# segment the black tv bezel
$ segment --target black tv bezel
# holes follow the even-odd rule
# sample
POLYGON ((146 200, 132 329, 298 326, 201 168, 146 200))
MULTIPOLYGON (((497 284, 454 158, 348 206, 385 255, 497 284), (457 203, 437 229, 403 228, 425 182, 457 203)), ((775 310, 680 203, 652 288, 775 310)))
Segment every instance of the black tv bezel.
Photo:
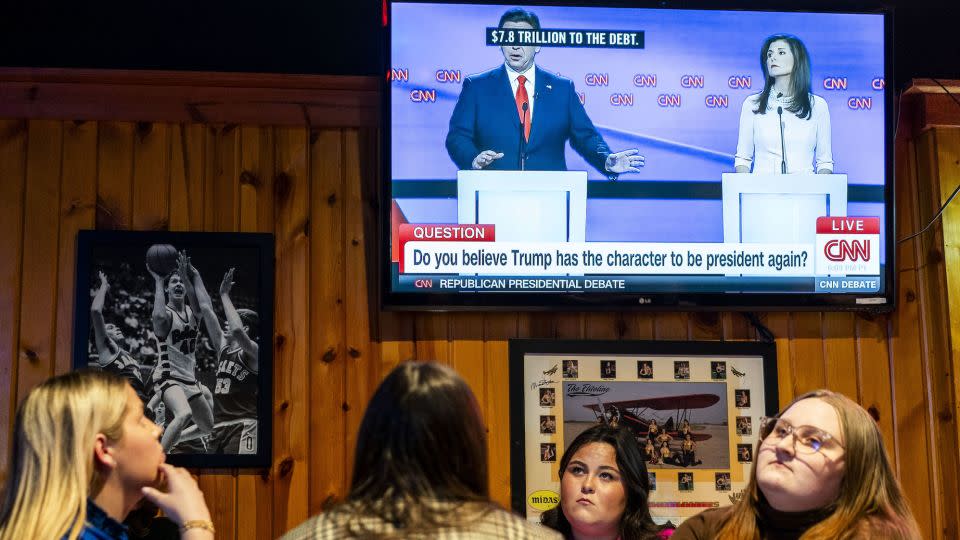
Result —
POLYGON ((508 5, 503 2, 484 0, 385 0, 380 48, 381 99, 380 118, 380 168, 378 226, 378 286, 380 305, 386 311, 598 311, 611 309, 637 311, 836 311, 888 312, 895 309, 897 296, 896 263, 895 133, 898 111, 895 106, 893 7, 875 2, 856 2, 838 9, 826 1, 802 1, 788 9, 771 9, 767 3, 756 0, 712 2, 708 0, 605 0, 585 6, 585 1, 553 0, 528 0, 519 5, 536 6, 602 7, 702 11, 740 11, 782 13, 870 14, 884 16, 884 145, 885 179, 884 188, 885 210, 884 245, 886 257, 883 273, 885 290, 883 294, 797 293, 705 293, 687 292, 671 293, 495 292, 444 293, 438 292, 397 292, 392 290, 393 273, 391 215, 392 206, 391 119, 391 26, 393 4, 508 5))

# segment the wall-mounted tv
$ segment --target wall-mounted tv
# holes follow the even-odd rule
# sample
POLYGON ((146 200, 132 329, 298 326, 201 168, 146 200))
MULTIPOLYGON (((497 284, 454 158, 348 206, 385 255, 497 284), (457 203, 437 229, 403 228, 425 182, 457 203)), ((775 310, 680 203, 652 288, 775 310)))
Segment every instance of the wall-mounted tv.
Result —
POLYGON ((891 309, 894 298, 892 19, 890 12, 757 11, 740 9, 673 9, 667 2, 653 8, 604 6, 582 0, 519 5, 391 1, 387 3, 384 77, 381 298, 385 307, 403 309, 505 308, 512 309, 891 309))

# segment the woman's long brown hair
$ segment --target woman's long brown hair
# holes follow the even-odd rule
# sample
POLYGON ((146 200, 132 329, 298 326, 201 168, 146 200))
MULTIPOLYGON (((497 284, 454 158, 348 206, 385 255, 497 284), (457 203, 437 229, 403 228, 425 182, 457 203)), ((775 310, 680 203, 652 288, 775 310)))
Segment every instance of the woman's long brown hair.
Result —
MULTIPOLYGON (((894 473, 884 448, 882 435, 875 421, 861 406, 843 395, 827 390, 816 390, 799 396, 780 412, 779 416, 800 400, 817 398, 832 406, 838 415, 844 440, 844 474, 831 515, 801 535, 801 540, 830 539, 848 540, 874 538, 905 540, 920 540, 919 529, 894 473)), ((760 492, 757 482, 757 468, 755 465, 743 498, 731 508, 717 538, 725 540, 761 540, 757 522, 760 492)), ((757 443, 755 457, 759 452, 762 440, 757 443)))

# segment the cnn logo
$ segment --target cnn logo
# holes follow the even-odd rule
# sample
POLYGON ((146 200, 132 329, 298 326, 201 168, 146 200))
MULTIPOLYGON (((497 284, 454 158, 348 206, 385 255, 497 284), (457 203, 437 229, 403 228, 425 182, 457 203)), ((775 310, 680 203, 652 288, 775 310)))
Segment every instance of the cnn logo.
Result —
POLYGON ((862 240, 850 239, 852 240, 840 239, 828 240, 824 245, 824 255, 828 260, 836 262, 849 261, 863 261, 865 262, 870 260, 870 240, 866 239, 862 240))

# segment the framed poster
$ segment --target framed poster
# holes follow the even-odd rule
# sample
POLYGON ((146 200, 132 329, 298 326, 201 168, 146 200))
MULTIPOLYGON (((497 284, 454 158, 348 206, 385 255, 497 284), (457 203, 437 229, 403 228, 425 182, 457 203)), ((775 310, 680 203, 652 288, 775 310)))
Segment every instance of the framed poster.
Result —
POLYGON ((652 516, 658 523, 677 523, 706 509, 731 504, 741 496, 751 473, 760 417, 775 415, 778 409, 776 350, 773 343, 735 342, 601 341, 510 340, 510 384, 512 508, 533 521, 560 500, 559 462, 567 445, 580 433, 601 421, 630 428, 645 455, 651 485, 650 502, 652 516))
POLYGON ((274 240, 271 234, 107 231, 82 231, 78 234, 73 352, 73 367, 111 371, 126 378, 144 401, 146 415, 164 428, 161 442, 172 464, 194 467, 268 467, 271 459, 273 294, 274 278, 274 240))

